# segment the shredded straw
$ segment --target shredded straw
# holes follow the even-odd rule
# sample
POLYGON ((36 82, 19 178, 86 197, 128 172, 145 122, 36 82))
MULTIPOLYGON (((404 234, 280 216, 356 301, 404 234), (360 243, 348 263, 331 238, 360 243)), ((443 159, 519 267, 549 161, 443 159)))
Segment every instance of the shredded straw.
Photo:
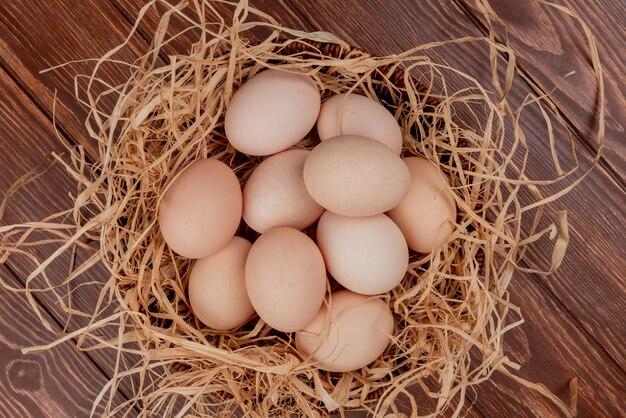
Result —
MULTIPOLYGON (((595 44, 586 25, 572 12, 560 6, 545 4, 571 16, 584 28, 597 81, 598 152, 590 168, 579 165, 571 138, 548 95, 533 84, 536 94, 515 105, 508 101, 511 86, 525 76, 517 68, 515 51, 494 36, 491 22, 502 24, 485 0, 477 2, 489 23, 490 35, 421 45, 397 55, 378 57, 351 47, 328 32, 308 33, 281 27, 274 19, 243 2, 236 3, 195 0, 175 6, 156 0, 144 6, 126 42, 94 62, 86 89, 76 89, 90 113, 85 128, 98 145, 99 156, 88 157, 81 147, 68 147, 66 155, 53 157, 78 184, 73 207, 40 221, 0 227, 0 264, 23 255, 33 264, 24 289, 10 289, 25 294, 47 328, 34 295, 50 292, 70 319, 83 318, 80 326, 67 325, 64 335, 45 346, 26 348, 25 353, 48 350, 69 339, 81 350, 108 350, 115 355, 116 373, 95 400, 92 413, 106 415, 177 416, 230 416, 238 411, 256 417, 297 415, 322 416, 358 408, 376 415, 436 416, 445 411, 458 417, 473 385, 486 381, 497 370, 550 398, 568 416, 575 415, 576 381, 572 381, 572 399, 564 403, 542 385, 528 382, 514 374, 518 367, 503 350, 504 333, 523 323, 519 308, 510 303, 507 287, 525 271, 537 271, 524 265, 522 255, 539 240, 553 240, 552 263, 540 273, 550 274, 562 261, 568 241, 566 213, 561 213, 555 222, 545 220, 544 207, 572 189, 599 160, 604 141, 604 87, 595 44), (396 318, 392 343, 378 360, 361 370, 345 373, 322 372, 295 351, 293 336, 274 331, 256 317, 235 332, 215 332, 200 324, 189 309, 186 286, 190 262, 170 251, 159 233, 156 214, 160 197, 179 171, 196 159, 212 157, 231 165, 243 184, 260 159, 243 156, 230 147, 223 133, 223 115, 233 93, 244 81, 266 68, 304 72, 314 79, 326 98, 335 93, 354 92, 381 101, 400 121, 404 134, 403 155, 421 155, 435 163, 449 179, 459 211, 456 228, 444 246, 428 255, 412 255, 406 279, 385 297, 396 318), (102 81, 102 68, 108 63, 123 63, 119 55, 128 45, 144 15, 158 5, 167 7, 147 54, 127 64, 130 76, 123 85, 111 86, 102 81), (478 48, 488 48, 492 63, 491 85, 481 85, 477 78, 431 59, 432 50, 463 42, 469 55, 478 48), (174 17, 188 25, 187 35, 198 36, 191 50, 162 61, 164 47, 174 40, 167 35, 168 24, 174 17), (542 112, 547 133, 542 147, 526 141, 522 120, 529 109, 542 112), (553 165, 554 178, 534 179, 527 171, 527 161, 538 153, 546 166, 553 165), (89 309, 78 309, 72 299, 87 288, 100 294, 89 309), (69 256, 66 277, 51 277, 50 265, 69 256), (129 400, 116 404, 112 396, 124 382, 133 389, 129 400), (54 250, 42 258, 34 254, 36 248, 55 244, 54 250), (248 41, 251 30, 263 27, 261 42, 248 41), (433 398, 430 404, 413 400, 410 392, 433 398), (452 76, 465 85, 453 90, 445 80, 452 76)), ((311 149, 318 140, 313 133, 296 146, 311 149)), ((26 175, 5 195, 5 199, 17 189, 32 180, 26 175)), ((37 168, 30 176, 46 175, 37 168)), ((254 239, 248 229, 239 232, 254 239)))

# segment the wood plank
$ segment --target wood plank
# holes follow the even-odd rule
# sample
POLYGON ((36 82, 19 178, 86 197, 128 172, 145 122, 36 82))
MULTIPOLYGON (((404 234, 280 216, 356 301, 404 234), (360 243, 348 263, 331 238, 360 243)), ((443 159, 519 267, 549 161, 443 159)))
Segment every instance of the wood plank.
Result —
MULTIPOLYGON (((516 284, 526 280, 534 281, 533 277, 516 276, 511 295, 512 302, 522 307, 522 314, 526 322, 523 326, 515 329, 505 337, 506 355, 523 366, 519 375, 532 382, 547 383, 547 387, 565 402, 569 403, 569 381, 577 377, 578 389, 578 417, 621 417, 626 409, 626 399, 623 394, 626 383, 626 376, 623 371, 604 360, 604 353, 592 343, 587 335, 571 322, 566 314, 562 312, 551 297, 543 292, 540 286, 520 286, 516 284)), ((494 373, 492 381, 478 388, 478 405, 487 411, 489 417, 554 417, 563 416, 561 411, 535 391, 521 387, 502 374, 494 373)))
MULTIPOLYGON (((0 50, 7 60, 0 60, 0 64, 18 83, 28 95, 19 100, 26 102, 29 97, 50 120, 55 94, 58 100, 56 104, 57 126, 62 133, 60 142, 53 136, 49 119, 42 133, 30 128, 29 113, 37 109, 29 109, 21 114, 19 104, 12 105, 20 120, 16 128, 25 147, 37 139, 37 133, 49 140, 36 145, 47 149, 13 170, 24 172, 36 165, 41 157, 56 147, 62 148, 61 143, 83 145, 93 161, 97 155, 97 143, 87 136, 83 126, 86 110, 75 97, 74 74, 90 74, 93 62, 79 63, 41 74, 41 70, 73 60, 81 60, 100 57, 125 39, 131 27, 117 9, 107 2, 71 0, 60 0, 41 3, 33 0, 16 2, 0 2, 0 50)), ((3 222, 12 223, 35 219, 68 207, 69 199, 60 199, 61 203, 39 199, 39 195, 65 196, 76 188, 71 181, 55 189, 54 179, 63 177, 51 170, 39 185, 32 185, 12 201, 12 213, 7 213, 3 222), (41 201, 43 210, 33 210, 28 203, 41 201)), ((101 281, 109 276, 104 266, 93 267, 74 284, 78 290, 73 289, 72 304, 79 310, 89 312, 98 298, 98 288, 84 286, 85 281, 101 281)), ((113 57, 130 63, 147 50, 147 43, 137 35, 129 41, 128 47, 113 57)), ((103 66, 101 74, 108 84, 116 85, 126 80, 129 74, 126 66, 112 64, 103 66)), ((112 376, 116 361, 115 352, 102 350, 90 353, 108 375, 112 376)), ((70 254, 65 254, 48 269, 53 276, 62 278, 70 264, 70 254)), ((42 298, 43 305, 62 321, 65 316, 52 294, 42 298)), ((23 278, 34 268, 23 258, 14 258, 11 265, 23 278)), ((120 390, 127 396, 131 396, 140 376, 132 376, 121 383, 120 390)), ((73 316, 70 325, 73 329, 86 324, 85 318, 73 316)), ((110 327, 101 332, 105 338, 117 337, 117 329, 110 327)), ((52 253, 53 248, 49 246, 41 249, 37 255, 40 260, 52 253)), ((102 109, 110 108, 113 101, 104 99, 102 109)), ((131 362, 137 361, 136 357, 127 355, 123 358, 131 362)), ((81 78, 77 83, 83 87, 87 81, 81 78)), ((111 308, 101 314, 101 318, 112 312, 111 308)), ((11 135, 2 139, 11 144, 11 135)), ((18 119, 11 113, 10 121, 18 119)))
MULTIPOLYGON (((529 0, 511 2, 504 0, 490 0, 491 7, 508 26, 506 33, 510 45, 517 51, 521 66, 544 91, 548 92, 558 87, 550 97, 587 141, 590 147, 598 148, 594 141, 597 124, 590 124, 590 115, 596 110, 595 76, 589 64, 590 57, 587 51, 585 34, 579 24, 572 18, 546 5, 529 0), (571 72, 575 73, 565 78, 571 72)), ((605 159, 620 181, 622 187, 626 187, 626 149, 623 142, 626 131, 626 90, 622 85, 626 75, 624 70, 623 55, 626 48, 626 25, 624 1, 619 0, 593 0, 587 1, 561 0, 556 3, 573 9, 591 29, 596 40, 604 74, 606 87, 606 142, 605 159)), ((474 1, 459 0, 466 8, 484 27, 485 21, 484 15, 478 10, 474 1)), ((505 31, 500 25, 495 25, 499 39, 504 39, 505 31)))
MULTIPOLYGON (((147 2, 142 0, 108 0, 121 14, 131 26, 136 22, 138 16, 143 13, 142 21, 138 28, 138 32, 145 41, 150 44, 159 25, 162 16, 166 13, 171 12, 176 2, 158 1, 147 9, 144 9, 147 2)), ((199 31, 194 29, 189 30, 188 22, 185 22, 178 13, 172 13, 168 23, 168 36, 174 38, 163 47, 161 57, 164 62, 169 62, 168 56, 187 52, 198 38, 199 31)), ((213 7, 219 10, 227 11, 229 7, 214 1, 213 7)), ((207 20, 210 20, 214 16, 210 10, 206 8, 207 20)), ((191 6, 182 10, 184 11, 191 11, 191 6)))
MULTIPOLYGON (((0 300, 2 300, 2 315, 0 315, 0 371, 0 417, 70 417, 89 416, 93 401, 108 380, 95 366, 84 353, 77 351, 70 341, 45 352, 22 355, 21 348, 44 344, 55 338, 54 334, 35 326, 39 321, 30 308, 24 296, 11 293, 0 286, 0 300)), ((0 266, 0 278, 9 286, 18 287, 22 286, 4 266, 0 266)), ((113 401, 119 404, 124 400, 118 393, 113 401)), ((95 416, 100 416, 103 411, 102 405, 95 412, 95 416)), ((46 314, 46 319, 56 325, 51 317, 46 314)), ((62 330, 57 326, 55 330, 59 334, 62 330)))
MULTIPOLYGON (((41 162, 52 152, 63 153, 65 149, 55 136, 51 123, 34 105, 12 80, 0 69, 0 118, 4 121, 3 129, 0 133, 0 146, 5 152, 0 153, 0 197, 4 195, 13 182, 41 162)), ((41 219, 58 211, 72 206, 68 193, 74 192, 76 187, 74 183, 59 165, 54 165, 47 172, 12 196, 4 216, 0 221, 0 225, 6 225, 41 219)), ((71 302, 73 307, 80 309, 87 309, 95 304, 99 293, 91 286, 83 286, 74 290, 71 302)), ((116 359, 113 350, 92 351, 87 355, 106 372, 108 377, 112 377, 116 359)), ((39 294, 40 301, 59 323, 65 323, 68 317, 51 293, 39 294)), ((49 276, 53 281, 62 279, 68 272, 71 254, 67 252, 57 261, 50 266, 49 276)), ((25 279, 33 268, 33 264, 25 257, 11 257, 7 263, 20 276, 22 287, 25 279)), ((89 270, 84 276, 84 281, 100 281, 109 277, 105 269, 96 267, 89 270)), ((33 254, 41 261, 56 250, 56 246, 51 244, 34 249, 33 254)), ((71 330, 86 325, 86 319, 72 315, 69 325, 71 330)), ((117 332, 114 328, 101 332, 105 337, 114 338, 117 332)), ((127 396, 131 394, 129 382, 123 382, 122 389, 127 396)), ((41 325, 36 321, 30 325, 35 329, 40 329, 41 325)), ((40 278, 33 281, 33 288, 42 283, 40 278)))
MULTIPOLYGON (((626 325, 623 320, 623 314, 626 310, 626 288, 624 279, 623 262, 626 257, 626 248, 623 244, 623 233, 617 232, 626 222, 625 194, 616 183, 608 183, 600 171, 595 171, 576 189, 552 205, 546 215, 556 216, 556 210, 568 210, 570 245, 567 253, 558 271, 551 276, 538 278, 542 285, 549 289, 551 293, 575 319, 578 326, 594 338, 602 348, 622 370, 626 370, 626 359, 623 355, 625 348, 626 325)), ((526 258, 529 263, 542 269, 547 269, 551 264, 550 254, 546 249, 552 245, 546 240, 542 240, 529 250, 526 258)))
MULTIPOLYGON (((0 65, 19 82, 29 96, 47 116, 51 116, 55 94, 58 99, 56 106, 56 115, 59 129, 71 139, 85 146, 91 156, 97 155, 96 142, 87 137, 84 122, 87 112, 85 108, 75 97, 74 77, 78 74, 91 74, 94 62, 79 62, 48 72, 39 72, 68 62, 99 58, 125 40, 131 27, 109 2, 72 0, 41 2, 32 0, 0 2, 0 50, 8 59, 0 60, 0 65)), ((145 42, 137 35, 129 41, 129 46, 113 57, 130 63, 147 51, 145 42)), ((102 67, 101 76, 108 84, 117 85, 128 78, 129 72, 127 66, 108 64, 102 67)), ((112 101, 104 99, 103 109, 110 108, 112 101)), ((88 81, 84 78, 80 78, 77 85, 84 87, 88 81)))

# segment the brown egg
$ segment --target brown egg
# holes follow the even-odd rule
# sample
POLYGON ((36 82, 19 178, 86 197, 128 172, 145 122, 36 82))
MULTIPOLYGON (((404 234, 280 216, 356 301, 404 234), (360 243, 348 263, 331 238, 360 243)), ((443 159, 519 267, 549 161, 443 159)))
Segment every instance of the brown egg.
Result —
POLYGON ((377 215, 395 207, 407 193, 410 183, 410 173, 401 158, 384 145, 374 139, 357 136, 346 135, 329 139, 321 143, 314 148, 305 163, 303 175, 305 184, 310 194, 321 206, 340 215, 357 217, 377 215))
POLYGON ((353 135, 369 137, 382 143, 392 150, 395 154, 400 155, 402 148, 402 131, 395 117, 383 106, 370 98, 356 94, 339 94, 328 99, 322 104, 317 123, 317 128, 319 136, 322 141, 339 135, 353 135))
POLYGON ((324 210, 309 194, 305 186, 303 178, 303 168, 310 151, 298 149, 293 149, 276 154, 263 161, 251 174, 243 190, 243 218, 248 225, 261 234, 274 227, 283 226, 291 227, 300 230, 307 228, 319 218, 324 210))
POLYGON ((411 185, 408 193, 398 206, 388 212, 389 217, 397 224, 404 235, 410 248, 421 253, 428 253, 443 244, 454 229, 454 223, 456 219, 456 207, 454 199, 449 190, 445 177, 437 167, 426 159, 417 157, 409 157, 404 159, 411 173, 411 185))
POLYGON ((213 255, 196 261, 191 271, 188 287, 189 299, 192 309, 197 318, 209 327, 219 330, 227 330, 235 328, 243 324, 254 315, 254 309, 248 297, 245 282, 245 266, 251 243, 243 238, 235 236, 225 247, 213 255))
POLYGON ((287 149, 303 139, 315 124, 321 104, 319 89, 313 80, 308 76, 291 72, 270 69, 255 75, 239 88, 230 101, 225 116, 225 133, 230 143, 239 151, 250 155, 261 156, 273 154, 287 149))
POLYGON ((292 332, 300 329, 310 322, 317 313, 323 301, 326 289, 326 272, 322 255, 313 241, 303 233, 295 229, 286 227, 278 227, 270 230, 259 237, 250 250, 245 270, 247 291, 253 306, 261 318, 268 324, 279 331, 292 332))
POLYGON ((387 304, 380 297, 359 295, 348 290, 342 290, 332 294, 330 304, 330 319, 328 308, 324 305, 313 320, 303 330, 296 332, 296 347, 301 354, 311 359, 319 369, 334 372, 344 372, 356 370, 366 366, 378 358, 385 350, 389 344, 394 326, 393 316, 387 304), (327 320, 330 325, 326 338, 322 339, 322 333, 327 320))
POLYGON ((193 162, 174 179, 161 199, 158 210, 160 230, 165 240, 172 250, 187 258, 203 258, 215 253, 226 245, 234 235, 240 222, 242 209, 242 198, 240 185, 233 171, 225 164, 217 160, 206 159, 193 162))
POLYGON ((372 295, 386 292, 394 288, 402 281, 407 269, 409 257, 409 251, 403 234, 393 221, 383 214, 358 218, 341 216, 327 210, 319 220, 317 231, 317 243, 322 253, 329 273, 341 284, 348 289, 361 294, 372 295))

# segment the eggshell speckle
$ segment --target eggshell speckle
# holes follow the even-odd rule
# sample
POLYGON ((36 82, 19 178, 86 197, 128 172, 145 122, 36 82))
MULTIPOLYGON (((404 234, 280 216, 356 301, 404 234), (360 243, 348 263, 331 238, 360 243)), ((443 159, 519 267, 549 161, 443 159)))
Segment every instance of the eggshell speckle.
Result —
POLYGON ((445 177, 435 165, 423 158, 415 157, 410 157, 403 159, 411 172, 411 185, 408 193, 398 206, 388 212, 389 217, 397 224, 403 233, 410 248, 421 253, 428 253, 442 244, 453 231, 456 217, 456 206, 454 200, 447 187, 445 177))
POLYGON ((374 139, 357 136, 346 135, 328 139, 315 147, 305 162, 304 171, 304 182, 311 196, 323 207, 338 214, 346 216, 370 216, 382 213, 395 207, 407 193, 410 183, 410 173, 401 158, 384 145, 374 139))
POLYGON ((317 128, 319 136, 322 141, 339 135, 353 135, 369 137, 382 143, 392 150, 395 154, 400 155, 402 148, 402 131, 394 116, 382 105, 367 97, 355 94, 339 94, 328 99, 322 104, 317 123, 317 128))
POLYGON ((233 171, 225 164, 215 159, 206 159, 193 162, 175 178, 161 199, 158 210, 160 230, 165 240, 172 250, 187 258, 203 258, 215 253, 226 245, 234 235, 241 220, 242 206, 242 195, 239 182, 233 171))
POLYGON ((219 330, 227 330, 235 328, 245 323, 254 313, 254 309, 248 297, 245 282, 245 266, 251 243, 243 238, 235 236, 223 249, 208 257, 197 260, 191 271, 188 287, 189 299, 192 309, 197 318, 209 327, 219 330))
POLYGON ((303 168, 310 151, 298 149, 285 151, 267 158, 252 172, 243 190, 243 218, 248 225, 261 234, 274 227, 285 226, 301 230, 311 225, 320 217, 324 210, 309 194, 305 186, 303 178, 303 168))
POLYGON ((366 366, 374 361, 384 352, 390 341, 394 326, 394 321, 392 313, 386 303, 378 297, 360 295, 347 290, 342 290, 332 294, 331 299, 330 326, 326 340, 322 340, 321 336, 329 309, 324 305, 312 321, 302 330, 296 333, 296 348, 305 356, 310 356, 318 368, 333 372, 344 372, 356 370, 366 366))
POLYGON ((228 106, 225 116, 225 133, 230 143, 239 151, 250 155, 261 156, 273 154, 289 148, 304 138, 314 125, 320 110, 321 102, 319 89, 312 79, 305 75, 276 70, 265 70, 245 82, 234 95, 228 106))
POLYGON ((322 215, 317 228, 317 243, 324 257, 328 271, 343 286, 355 292, 367 295, 372 295, 386 292, 392 289, 400 283, 407 270, 409 255, 407 244, 402 233, 393 221, 383 214, 360 218, 346 217, 327 211, 322 215))
POLYGON ((255 310, 264 321, 272 327, 280 331, 287 332, 297 331, 307 325, 317 313, 322 303, 326 289, 326 272, 323 257, 314 242, 305 234, 295 229, 286 227, 278 227, 270 230, 259 237, 250 250, 245 270, 247 291, 255 310))

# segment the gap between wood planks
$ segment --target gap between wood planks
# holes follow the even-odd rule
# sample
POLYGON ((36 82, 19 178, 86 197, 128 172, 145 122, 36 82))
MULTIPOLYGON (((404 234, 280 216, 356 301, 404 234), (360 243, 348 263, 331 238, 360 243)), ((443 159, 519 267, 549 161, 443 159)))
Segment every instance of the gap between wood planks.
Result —
MULTIPOLYGON (((573 122, 570 116, 565 112, 548 96, 548 100, 552 102, 559 113, 560 117, 567 122, 567 126, 574 134, 586 151, 592 156, 597 152, 597 147, 589 140, 583 134, 573 122)), ((599 168, 608 176, 624 191, 626 191, 626 181, 607 160, 605 155, 601 155, 599 162, 599 168)), ((488 29, 485 25, 466 4, 466 0, 453 0, 454 4, 466 15, 471 22, 484 36, 488 36, 488 29)), ((516 63, 518 70, 527 78, 533 81, 537 87, 535 89, 526 79, 524 82, 530 90, 538 94, 544 95, 548 94, 541 87, 539 82, 527 71, 522 63, 518 60, 516 63)), ((504 42, 497 33, 494 38, 499 42, 504 42)), ((504 58, 504 54, 498 50, 499 55, 504 58)))

